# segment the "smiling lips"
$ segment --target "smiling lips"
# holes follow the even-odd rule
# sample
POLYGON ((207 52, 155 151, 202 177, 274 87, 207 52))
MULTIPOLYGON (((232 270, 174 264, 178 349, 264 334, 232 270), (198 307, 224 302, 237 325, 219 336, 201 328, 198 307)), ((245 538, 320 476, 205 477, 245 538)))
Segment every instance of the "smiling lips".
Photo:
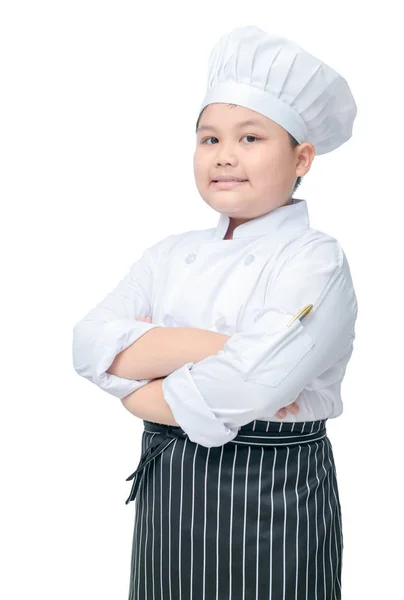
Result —
POLYGON ((211 181, 216 182, 231 182, 233 181, 242 182, 246 181, 245 178, 237 177, 217 175, 217 179, 211 181))
POLYGON ((248 180, 229 180, 227 181, 212 181, 212 184, 218 189, 231 189, 235 187, 239 186, 246 182, 248 180))

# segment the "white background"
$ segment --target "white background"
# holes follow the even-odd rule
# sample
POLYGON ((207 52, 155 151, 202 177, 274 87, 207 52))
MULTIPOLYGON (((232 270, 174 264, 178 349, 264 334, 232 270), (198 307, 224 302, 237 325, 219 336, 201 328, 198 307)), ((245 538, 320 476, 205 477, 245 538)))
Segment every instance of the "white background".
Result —
POLYGON ((36 597, 42 600, 127 600, 135 503, 124 505, 132 483, 124 480, 137 467, 143 423, 127 411, 120 401, 74 373, 71 353, 73 325, 117 284, 144 249, 171 233, 217 226, 218 215, 202 200, 195 185, 192 166, 196 121, 205 90, 209 52, 220 36, 237 26, 252 24, 295 41, 346 77, 359 108, 352 139, 335 151, 317 158, 294 196, 307 199, 311 226, 338 238, 350 263, 359 305, 354 352, 343 383, 344 414, 327 422, 337 468, 344 530, 343 600, 398 598, 402 592, 403 499, 399 492, 403 473, 402 312, 403 308, 402 151, 403 140, 402 45, 398 3, 335 2, 207 1, 203 3, 82 0, 21 2, 8 0, 0 5, 0 146, 2 299, 1 322, 1 565, 0 596, 6 600, 36 597))

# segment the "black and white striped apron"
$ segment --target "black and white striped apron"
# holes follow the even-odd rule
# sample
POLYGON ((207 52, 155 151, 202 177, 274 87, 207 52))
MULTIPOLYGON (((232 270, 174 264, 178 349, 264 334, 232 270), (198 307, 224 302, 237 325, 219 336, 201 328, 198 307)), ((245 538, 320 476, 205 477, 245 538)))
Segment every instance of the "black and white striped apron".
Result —
POLYGON ((132 489, 126 503, 136 499, 136 507, 130 573, 129 600, 340 600, 343 541, 340 503, 332 447, 326 431, 326 419, 316 421, 292 423, 257 420, 241 427, 236 438, 222 446, 209 448, 192 442, 181 428, 159 424, 145 420, 142 438, 142 455, 138 468, 126 481, 133 480, 132 489))

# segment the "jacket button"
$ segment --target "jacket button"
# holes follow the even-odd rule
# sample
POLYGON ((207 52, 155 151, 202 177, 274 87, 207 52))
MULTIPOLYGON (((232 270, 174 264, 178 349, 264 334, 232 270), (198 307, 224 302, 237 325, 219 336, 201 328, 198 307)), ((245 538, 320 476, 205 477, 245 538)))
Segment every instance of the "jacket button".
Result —
POLYGON ((166 314, 163 319, 164 325, 169 326, 173 326, 174 321, 171 315, 170 314, 166 314))
POLYGON ((226 322, 225 317, 221 317, 216 320, 215 325, 217 329, 223 331, 223 330, 227 330, 228 326, 226 322))
POLYGON ((196 256, 196 254, 194 253, 189 254, 186 258, 185 261, 185 262, 189 264, 190 263, 191 263, 195 260, 196 256))
POLYGON ((254 254, 250 254, 245 258, 244 263, 245 265, 249 265, 251 263, 255 260, 255 256, 254 254))

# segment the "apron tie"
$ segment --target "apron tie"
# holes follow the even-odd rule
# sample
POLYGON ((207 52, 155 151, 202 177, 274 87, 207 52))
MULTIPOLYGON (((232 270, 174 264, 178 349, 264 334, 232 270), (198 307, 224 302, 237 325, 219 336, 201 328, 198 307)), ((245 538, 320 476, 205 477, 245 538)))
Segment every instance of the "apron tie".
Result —
POLYGON ((150 445, 142 455, 138 467, 126 480, 127 481, 134 479, 129 496, 125 502, 126 504, 135 499, 143 474, 144 467, 162 453, 168 446, 172 444, 175 439, 180 437, 184 438, 188 436, 178 427, 161 425, 165 429, 155 435, 150 445))
MULTIPOLYGON (((232 440, 226 443, 254 446, 292 446, 296 444, 306 443, 321 440, 327 435, 326 426, 326 419, 315 422, 318 426, 316 431, 305 432, 293 431, 264 431, 240 428, 238 435, 232 440)), ((144 473, 144 467, 158 456, 170 445, 178 438, 188 438, 188 435, 183 431, 181 427, 147 422, 147 432, 155 434, 147 449, 143 452, 137 469, 125 480, 128 481, 134 479, 129 496, 125 502, 126 504, 135 499, 144 473)))

